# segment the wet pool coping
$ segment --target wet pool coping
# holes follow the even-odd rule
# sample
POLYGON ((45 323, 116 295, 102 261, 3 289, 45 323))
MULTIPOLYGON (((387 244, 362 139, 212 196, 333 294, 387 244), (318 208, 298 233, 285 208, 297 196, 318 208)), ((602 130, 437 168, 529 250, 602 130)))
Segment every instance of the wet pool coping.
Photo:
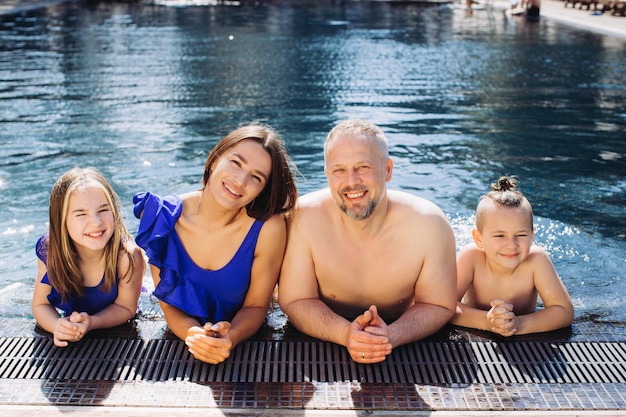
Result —
POLYGON ((2 0, 0 3, 0 16, 4 15, 21 13, 26 12, 33 10, 52 6, 74 0, 2 0))
POLYGON ((167 415, 272 415, 421 415, 449 413, 456 415, 522 413, 553 415, 626 415, 626 325, 619 323, 577 322, 570 328, 543 334, 503 338, 484 332, 449 326, 429 338, 395 349, 386 362, 373 365, 360 365, 350 361, 344 347, 310 338, 289 327, 278 331, 265 327, 249 340, 239 345, 228 360, 219 365, 203 364, 190 356, 184 344, 169 332, 164 320, 138 320, 111 330, 93 332, 81 342, 64 349, 54 348, 48 334, 39 329, 31 319, 0 319, 0 415, 32 415, 40 410, 45 414, 73 412, 95 415, 156 415, 167 410, 167 415))
MULTIPOLYGON (((626 39, 626 17, 612 14, 608 12, 604 13, 599 13, 595 10, 584 9, 580 7, 566 7, 565 0, 542 0, 541 7, 541 17, 569 26, 577 27, 576 28, 619 38, 626 39)), ((79 2, 81 0, 1 0, 0 5, 0 16, 10 14, 19 13, 63 3, 79 2)), ((508 0, 485 0, 485 2, 493 4, 494 10, 500 12, 508 7, 508 0)), ((141 3, 149 5, 154 4, 154 0, 110 0, 111 3, 141 3)), ((316 0, 264 0, 269 3, 278 4, 282 2, 297 2, 311 4, 315 4, 316 0)), ((317 0, 320 4, 336 2, 338 0, 317 0)), ((428 0, 416 0, 420 2, 428 3, 428 0)), ((450 0, 451 4, 455 0, 450 0)))

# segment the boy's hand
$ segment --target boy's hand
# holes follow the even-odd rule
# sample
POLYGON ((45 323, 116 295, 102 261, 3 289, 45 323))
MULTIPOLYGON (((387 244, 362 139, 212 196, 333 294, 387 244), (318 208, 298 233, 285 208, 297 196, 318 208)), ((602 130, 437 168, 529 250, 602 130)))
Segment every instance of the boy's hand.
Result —
POLYGON ((487 313, 487 319, 490 325, 491 331, 505 337, 513 336, 517 330, 515 326, 516 322, 516 317, 513 311, 513 305, 505 300, 495 299, 490 303, 491 308, 487 313))

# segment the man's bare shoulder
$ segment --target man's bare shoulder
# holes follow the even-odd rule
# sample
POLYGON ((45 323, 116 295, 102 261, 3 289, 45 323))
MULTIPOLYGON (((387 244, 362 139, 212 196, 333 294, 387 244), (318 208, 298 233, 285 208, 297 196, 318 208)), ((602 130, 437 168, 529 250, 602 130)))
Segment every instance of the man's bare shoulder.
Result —
POLYGON ((432 202, 422 197, 402 191, 394 190, 388 190, 387 194, 392 207, 396 214, 404 217, 415 218, 416 220, 437 217, 445 220, 445 215, 439 206, 432 202))
POLYGON ((321 204, 325 201, 331 199, 330 188, 324 188, 303 195, 298 198, 298 208, 306 208, 319 206, 321 204))
POLYGON ((328 218, 329 208, 334 202, 328 188, 324 188, 313 192, 308 193, 299 197, 294 211, 289 219, 290 230, 297 229, 301 231, 310 229, 310 226, 319 225, 328 218))
POLYGON ((316 191, 311 192, 299 197, 296 206, 295 217, 302 217, 306 218, 309 216, 319 216, 321 211, 326 211, 331 203, 335 204, 328 188, 324 188, 316 191))

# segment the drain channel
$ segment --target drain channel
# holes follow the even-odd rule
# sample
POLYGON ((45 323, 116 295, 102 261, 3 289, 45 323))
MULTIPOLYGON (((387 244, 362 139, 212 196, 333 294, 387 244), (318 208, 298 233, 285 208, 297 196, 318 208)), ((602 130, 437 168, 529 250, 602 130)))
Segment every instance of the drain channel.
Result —
POLYGON ((48 380, 171 381, 244 383, 263 382, 350 382, 450 385, 480 383, 626 383, 626 352, 624 344, 613 342, 575 343, 523 342, 419 342, 396 348, 384 363, 370 365, 357 364, 350 360, 344 348, 330 343, 313 341, 249 341, 239 345, 228 360, 218 365, 210 365, 195 360, 188 352, 183 341, 164 339, 143 340, 137 339, 88 339, 64 349, 55 348, 49 338, 15 338, 0 339, 0 379, 44 379, 48 380))

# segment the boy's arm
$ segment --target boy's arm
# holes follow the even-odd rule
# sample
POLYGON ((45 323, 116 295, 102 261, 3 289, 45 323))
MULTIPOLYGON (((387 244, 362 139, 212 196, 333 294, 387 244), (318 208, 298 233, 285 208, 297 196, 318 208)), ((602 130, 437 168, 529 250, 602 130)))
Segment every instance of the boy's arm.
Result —
POLYGON ((514 306, 504 300, 496 299, 491 301, 491 308, 487 310, 480 309, 466 304, 461 301, 473 284, 475 279, 481 279, 474 276, 477 263, 484 262, 484 254, 482 250, 478 248, 473 244, 467 244, 459 253, 457 257, 457 299, 456 312, 451 321, 452 324, 492 332, 506 337, 511 336, 516 333, 515 324, 515 316, 512 311, 514 306))
POLYGON ((571 299, 565 287, 559 277, 547 253, 542 249, 537 247, 533 247, 528 261, 533 262, 534 282, 535 287, 544 304, 545 308, 526 315, 516 317, 516 326, 517 330, 516 334, 524 334, 542 332, 554 330, 566 327, 572 324, 574 316, 574 311, 571 299))
POLYGON ((456 312, 451 321, 452 324, 487 331, 494 331, 493 327, 492 327, 487 315, 488 311, 475 308, 467 305, 459 301, 457 304, 456 312))
POLYGON ((457 301, 456 312, 451 321, 452 324, 481 330, 492 331, 490 322, 487 317, 487 311, 475 308, 460 302, 472 284, 474 279, 474 265, 476 261, 476 257, 481 254, 479 249, 471 243, 460 250, 457 256, 457 301))

